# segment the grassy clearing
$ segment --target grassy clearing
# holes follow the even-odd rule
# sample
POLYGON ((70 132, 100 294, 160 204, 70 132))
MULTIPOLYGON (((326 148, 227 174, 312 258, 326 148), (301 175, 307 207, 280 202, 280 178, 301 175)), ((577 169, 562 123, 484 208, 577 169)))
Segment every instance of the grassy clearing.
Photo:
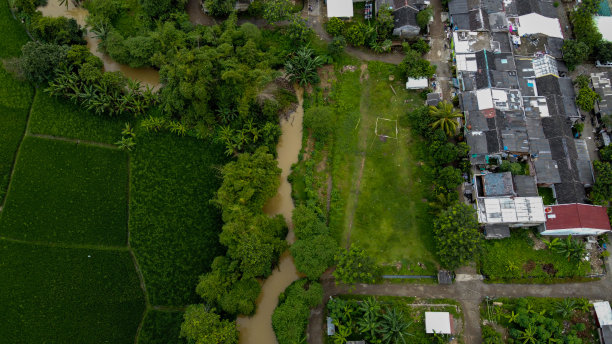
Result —
POLYGON ((111 118, 107 116, 102 116, 96 115, 74 104, 62 99, 49 96, 47 93, 40 91, 35 96, 30 119, 29 131, 34 134, 43 134, 90 141, 113 144, 120 139, 122 130, 126 122, 133 122, 133 119, 121 118, 111 118))
POLYGON ((138 143, 131 157, 131 186, 130 219, 131 243, 143 271, 152 305, 173 305, 180 306, 197 302, 199 298, 195 294, 195 287, 199 275, 209 270, 209 266, 215 256, 223 254, 218 238, 221 227, 220 211, 208 202, 221 184, 221 179, 216 168, 222 166, 226 160, 223 154, 223 148, 212 143, 167 133, 154 134, 138 133, 138 143))
POLYGON ((573 261, 569 261, 562 255, 546 248, 539 250, 533 249, 533 241, 528 235, 529 229, 514 229, 510 238, 498 240, 488 240, 483 243, 481 257, 481 272, 494 282, 512 281, 516 283, 518 278, 522 283, 537 283, 551 281, 555 279, 585 276, 591 270, 588 262, 577 263, 573 261))
POLYGON ((167 312, 163 311, 149 310, 146 315, 144 321, 139 337, 138 344, 182 344, 186 343, 184 339, 179 338, 180 330, 180 326, 183 320, 183 312, 167 312))
POLYGON ((70 249, 22 244, 0 241, 0 255, 2 259, 0 266, 0 303, 2 311, 0 315, 0 331, 3 343, 132 343, 144 309, 144 299, 130 254, 126 251, 101 251, 85 249, 70 249))
POLYGON ((0 39, 0 58, 15 57, 21 55, 21 46, 25 44, 29 39, 24 29, 18 21, 14 20, 10 12, 8 1, 0 1, 0 31, 2 34, 2 39, 0 39))
MULTIPOLYGON (((334 152, 334 182, 344 206, 342 225, 344 232, 342 239, 345 244, 351 222, 350 241, 364 248, 380 263, 401 263, 402 269, 414 274, 432 273, 438 268, 433 253, 433 239, 431 233, 431 222, 427 215, 426 205, 423 201, 423 185, 420 181, 420 172, 415 158, 416 152, 409 130, 396 125, 399 117, 422 103, 417 94, 403 90, 401 83, 388 81, 388 76, 393 73, 392 66, 372 61, 368 67, 369 78, 362 77, 362 86, 355 86, 359 81, 344 78, 359 77, 359 73, 339 77, 343 86, 336 92, 337 102, 351 105, 346 121, 341 120, 334 152), (386 118, 378 121, 378 132, 398 139, 377 137, 375 133, 377 118, 386 118), (343 91, 346 82, 352 89, 343 91), (417 265, 417 261, 424 264, 424 268, 417 265), (392 92, 391 84, 397 93, 392 92)), ((335 224, 339 225, 337 218, 335 224)))
POLYGON ((538 187, 538 193, 543 199, 543 203, 546 205, 553 205, 556 203, 556 199, 554 197, 552 189, 547 187, 538 187))
POLYGON ((121 151, 67 142, 26 137, 22 145, 20 155, 16 165, 10 191, 7 196, 6 206, 1 215, 2 235, 23 240, 62 243, 124 246, 127 241, 126 229, 127 219, 127 163, 126 154, 121 151))

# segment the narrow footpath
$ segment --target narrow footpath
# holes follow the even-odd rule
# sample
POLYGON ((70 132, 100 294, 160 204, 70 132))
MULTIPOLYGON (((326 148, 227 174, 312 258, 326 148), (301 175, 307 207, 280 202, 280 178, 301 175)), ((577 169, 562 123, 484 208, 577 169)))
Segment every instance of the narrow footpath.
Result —
MULTIPOLYGON (((498 297, 552 297, 556 298, 573 297, 584 297, 590 300, 612 300, 612 277, 607 275, 598 281, 579 283, 555 284, 487 284, 477 279, 457 282, 451 285, 434 285, 386 283, 382 284, 357 284, 352 293, 363 295, 379 295, 427 298, 447 298, 456 300, 460 302, 464 316, 464 343, 475 344, 481 343, 480 313, 479 311, 480 303, 487 297, 493 298, 498 297)), ((308 344, 323 344, 325 332, 323 326, 324 322, 323 305, 311 311, 308 329, 308 344)), ((322 279, 322 283, 324 290, 324 300, 326 301, 332 296, 344 294, 349 294, 348 286, 344 285, 336 286, 332 274, 326 273, 322 279)), ((608 272, 612 267, 611 259, 606 262, 608 272)))

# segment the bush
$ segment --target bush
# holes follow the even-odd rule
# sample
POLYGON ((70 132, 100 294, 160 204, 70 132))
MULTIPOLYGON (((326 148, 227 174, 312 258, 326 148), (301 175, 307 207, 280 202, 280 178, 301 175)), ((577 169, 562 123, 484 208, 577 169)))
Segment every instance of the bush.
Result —
POLYGON ((443 266, 450 268, 456 268, 466 263, 471 260, 479 246, 481 241, 481 237, 475 211, 472 207, 462 203, 455 203, 437 216, 434 222, 434 236, 438 255, 443 266))
POLYGON ((311 280, 316 280, 334 263, 334 256, 338 248, 337 244, 333 238, 328 235, 320 235, 305 239, 297 240, 290 248, 297 269, 311 280))
POLYGON ((359 47, 364 45, 366 40, 366 31, 367 27, 361 23, 357 23, 348 27, 345 31, 345 38, 348 43, 355 47, 359 47))
POLYGON ((235 322, 228 320, 222 320, 219 315, 214 313, 214 310, 210 311, 203 305, 191 305, 187 307, 184 316, 184 321, 181 327, 180 336, 186 338, 189 343, 195 343, 238 344, 238 333, 235 322))
POLYGON ((305 278, 292 283, 279 297, 279 303, 272 316, 272 325, 279 344, 293 344, 301 342, 305 337, 310 313, 309 308, 315 307, 322 302, 323 294, 323 290, 320 284, 316 282, 308 282, 305 278))
POLYGON ((83 31, 74 19, 70 19, 63 17, 55 17, 37 16, 32 22, 29 28, 32 35, 38 39, 48 43, 53 43, 61 45, 85 45, 86 41, 83 37, 83 31))
POLYGON ((292 220, 296 237, 298 240, 311 238, 320 235, 324 235, 328 233, 328 229, 322 218, 315 210, 315 208, 303 204, 299 204, 293 211, 292 216, 292 220))
POLYGON ((510 161, 504 160, 499 167, 499 172, 511 172, 513 176, 514 175, 520 175, 524 174, 524 170, 522 165, 519 163, 512 163, 508 162, 510 161))
POLYGON ((419 37, 416 42, 415 42, 411 45, 410 46, 411 49, 413 49, 423 55, 428 53, 429 52, 431 48, 429 44, 423 39, 419 37))
POLYGON ((588 58, 589 54, 589 46, 585 43, 581 41, 571 40, 565 40, 562 48, 563 54, 563 58, 569 70, 572 71, 574 70, 576 66, 580 64, 588 58))
POLYGON ((336 17, 331 17, 333 18, 330 18, 325 27, 327 32, 333 37, 344 35, 345 25, 344 21, 336 17))
POLYGON ((576 98, 576 105, 584 111, 589 112, 594 109, 595 102, 601 99, 599 95, 592 89, 588 86, 579 89, 578 94, 576 98))
POLYGON ((426 30, 430 20, 432 18, 433 14, 433 10, 431 7, 427 7, 427 8, 418 12, 416 17, 417 23, 421 29, 421 31, 425 31, 426 30))
POLYGON ((482 336, 483 344, 503 344, 503 342, 501 334, 495 330, 492 326, 488 325, 484 325, 483 327, 482 325, 482 336))
POLYGON ((398 72, 402 78, 419 78, 424 77, 431 78, 435 73, 436 69, 436 65, 431 65, 429 61, 422 59, 418 52, 413 50, 406 51, 406 55, 402 61, 398 66, 398 72))
POLYGON ((66 58, 68 47, 50 43, 32 42, 27 42, 22 48, 22 55, 20 59, 20 66, 24 76, 30 81, 37 84, 41 84, 51 80, 54 78, 56 69, 66 58))
POLYGON ((342 36, 335 36, 329 44, 328 42, 327 50, 330 55, 334 57, 338 57, 339 56, 343 53, 346 46, 346 41, 344 37, 342 36))
POLYGON ((231 0, 205 0, 204 5, 207 10, 212 16, 217 17, 227 17, 234 9, 235 2, 231 0))
POLYGON ((315 139, 321 141, 325 142, 328 138, 332 132, 334 127, 334 117, 330 107, 324 106, 315 107, 309 108, 306 112, 304 116, 304 127, 311 129, 312 134, 315 139))

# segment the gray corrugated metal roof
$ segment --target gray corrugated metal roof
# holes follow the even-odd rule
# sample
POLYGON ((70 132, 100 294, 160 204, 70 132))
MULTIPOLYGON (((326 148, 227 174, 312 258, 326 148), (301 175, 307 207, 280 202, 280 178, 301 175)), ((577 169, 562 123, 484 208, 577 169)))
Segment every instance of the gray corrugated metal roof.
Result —
POLYGON ((558 169, 558 165, 554 160, 550 159, 543 158, 539 158, 533 162, 536 172, 537 178, 537 182, 541 184, 555 184, 561 182, 561 178, 558 169))
POLYGON ((514 180, 515 189, 517 196, 522 197, 537 197, 538 195, 537 187, 534 176, 522 175, 513 176, 514 180))

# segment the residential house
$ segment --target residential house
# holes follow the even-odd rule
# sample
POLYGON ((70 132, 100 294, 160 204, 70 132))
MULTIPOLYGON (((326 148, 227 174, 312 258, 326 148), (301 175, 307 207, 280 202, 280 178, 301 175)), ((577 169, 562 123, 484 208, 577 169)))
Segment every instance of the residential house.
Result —
POLYGON ((426 333, 431 334, 454 334, 454 323, 453 316, 448 312, 425 312, 425 325, 426 333))
POLYGON ((546 220, 543 230, 540 235, 561 236, 565 236, 569 235, 578 236, 591 236, 604 234, 610 232, 611 228, 608 215, 605 207, 585 204, 574 203, 568 204, 548 206, 545 208, 546 220))
POLYGON ((418 36, 421 29, 417 22, 417 15, 420 11, 425 9, 430 4, 430 0, 376 0, 376 14, 382 8, 388 8, 393 11, 394 23, 393 35, 403 38, 412 38, 418 36))

